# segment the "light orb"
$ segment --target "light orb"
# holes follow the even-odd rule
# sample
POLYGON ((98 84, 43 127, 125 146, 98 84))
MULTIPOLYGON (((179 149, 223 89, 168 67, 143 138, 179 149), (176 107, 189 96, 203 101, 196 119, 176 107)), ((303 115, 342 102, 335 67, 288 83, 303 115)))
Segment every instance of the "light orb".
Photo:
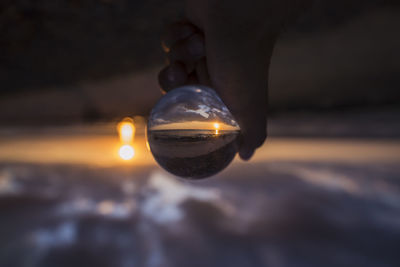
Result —
POLYGON ((135 151, 133 147, 130 145, 122 145, 119 150, 119 154, 120 158, 127 161, 127 160, 131 160, 134 156, 135 155, 135 151))

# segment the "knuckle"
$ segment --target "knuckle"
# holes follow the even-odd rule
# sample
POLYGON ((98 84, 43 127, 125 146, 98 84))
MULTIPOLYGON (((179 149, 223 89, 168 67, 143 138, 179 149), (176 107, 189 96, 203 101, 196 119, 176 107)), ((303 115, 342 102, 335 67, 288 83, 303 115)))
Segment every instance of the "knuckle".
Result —
POLYGON ((196 62, 205 56, 205 50, 204 39, 200 34, 196 34, 188 39, 178 43, 172 47, 170 49, 168 56, 172 62, 173 61, 196 62))

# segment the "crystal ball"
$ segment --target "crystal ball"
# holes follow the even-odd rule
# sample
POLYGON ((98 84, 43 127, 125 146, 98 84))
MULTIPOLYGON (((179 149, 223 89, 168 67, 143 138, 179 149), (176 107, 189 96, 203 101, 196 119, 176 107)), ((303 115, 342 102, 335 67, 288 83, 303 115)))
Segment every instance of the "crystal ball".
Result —
POLYGON ((147 128, 147 138, 151 152, 158 164, 172 174, 188 179, 201 179, 214 175, 229 165, 237 153, 238 147, 239 125, 215 91, 208 87, 199 85, 187 85, 170 91, 160 99, 151 112, 147 128))

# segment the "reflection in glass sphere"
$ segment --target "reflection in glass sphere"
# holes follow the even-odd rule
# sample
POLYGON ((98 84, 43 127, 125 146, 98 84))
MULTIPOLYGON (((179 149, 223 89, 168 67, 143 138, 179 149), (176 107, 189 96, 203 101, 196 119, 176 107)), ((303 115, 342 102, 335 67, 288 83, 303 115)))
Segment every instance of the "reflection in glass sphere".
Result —
POLYGON ((215 174, 225 168, 233 159, 237 151, 237 139, 240 128, 227 108, 215 92, 211 89, 207 87, 198 85, 190 85, 177 88, 171 91, 160 99, 152 111, 149 119, 147 131, 147 136, 151 151, 156 161, 165 169, 175 175, 190 179, 196 179, 205 178, 215 174))

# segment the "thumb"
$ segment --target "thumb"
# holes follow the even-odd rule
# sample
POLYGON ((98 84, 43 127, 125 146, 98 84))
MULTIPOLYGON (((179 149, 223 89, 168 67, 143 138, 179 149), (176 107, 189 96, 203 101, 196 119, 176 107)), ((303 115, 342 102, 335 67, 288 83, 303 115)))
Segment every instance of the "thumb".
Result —
POLYGON ((275 38, 266 38, 262 37, 256 33, 235 31, 230 30, 229 27, 225 29, 218 26, 205 28, 207 65, 211 84, 218 93, 233 115, 236 119, 241 129, 241 140, 239 150, 239 154, 242 159, 246 160, 250 159, 256 148, 262 145, 266 138, 266 118, 267 102, 268 70, 273 46, 275 42, 275 38))
POLYGON ((238 120, 241 128, 241 133, 239 143, 239 155, 241 159, 245 160, 249 160, 253 155, 256 149, 262 145, 266 139, 267 135, 267 122, 266 115, 260 111, 255 111, 256 115, 242 115, 238 114, 239 118, 238 120))

